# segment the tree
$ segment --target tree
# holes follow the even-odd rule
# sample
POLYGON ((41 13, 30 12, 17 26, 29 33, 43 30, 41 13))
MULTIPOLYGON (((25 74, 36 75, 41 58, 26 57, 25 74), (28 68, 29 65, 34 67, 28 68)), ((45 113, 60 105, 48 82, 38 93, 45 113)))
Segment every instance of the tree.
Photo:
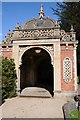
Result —
POLYGON ((2 101, 5 99, 10 98, 16 96, 16 75, 15 64, 13 59, 3 58, 2 59, 2 101))
POLYGON ((57 3, 57 8, 56 9, 52 8, 54 14, 55 14, 60 18, 58 19, 60 22, 62 30, 63 29, 66 31, 70 31, 70 28, 72 24, 74 27, 74 31, 76 31, 77 39, 79 42, 78 48, 77 51, 77 55, 78 61, 77 62, 78 66, 77 64, 78 68, 77 66, 78 70, 77 68, 79 78, 80 76, 80 2, 65 2, 61 3, 57 3))
POLYGON ((80 2, 64 2, 62 3, 57 3, 57 8, 55 9, 51 8, 53 9, 54 14, 58 15, 59 19, 59 20, 61 24, 62 29, 66 30, 64 31, 69 31, 72 24, 74 27, 74 29, 77 33, 77 39, 80 40, 80 2))

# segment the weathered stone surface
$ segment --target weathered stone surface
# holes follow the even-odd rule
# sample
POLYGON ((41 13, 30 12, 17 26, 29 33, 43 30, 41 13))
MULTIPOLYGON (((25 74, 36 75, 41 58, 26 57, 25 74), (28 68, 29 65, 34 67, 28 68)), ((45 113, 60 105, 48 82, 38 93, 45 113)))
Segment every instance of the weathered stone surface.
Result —
POLYGON ((78 86, 78 95, 80 95, 80 83, 78 86))
POLYGON ((20 117, 21 119, 22 120, 23 120, 24 117, 24 120, 31 120, 32 117, 32 120, 34 120, 35 117, 35 120, 52 120, 50 119, 55 120, 64 120, 63 117, 62 106, 68 99, 64 97, 62 98, 63 97, 49 98, 40 98, 36 97, 38 98, 32 97, 14 97, 16 98, 7 99, 5 103, 0 107, 0 113, 2 109, 2 118, 10 118, 10 119, 11 120, 11 118, 14 118, 16 120, 16 119, 19 120, 20 117))
POLYGON ((75 109, 77 109, 76 104, 77 103, 72 102, 68 102, 64 104, 63 107, 63 111, 65 120, 67 120, 68 117, 68 120, 71 120, 70 116, 70 112, 75 109))
POLYGON ((42 97, 51 97, 51 95, 48 90, 44 89, 45 88, 33 87, 30 87, 23 89, 21 93, 21 96, 29 96, 42 97))

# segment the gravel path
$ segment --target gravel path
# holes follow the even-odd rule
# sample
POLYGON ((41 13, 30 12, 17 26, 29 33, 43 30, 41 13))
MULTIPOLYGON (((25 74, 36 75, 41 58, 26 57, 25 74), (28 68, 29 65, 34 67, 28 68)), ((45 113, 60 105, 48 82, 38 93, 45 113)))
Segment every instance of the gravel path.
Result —
POLYGON ((8 99, 7 99, 5 103, 0 107, 0 111, 2 108, 2 118, 63 118, 62 105, 67 102, 67 98, 63 97, 47 98, 40 98, 24 97, 14 97, 16 98, 8 99))

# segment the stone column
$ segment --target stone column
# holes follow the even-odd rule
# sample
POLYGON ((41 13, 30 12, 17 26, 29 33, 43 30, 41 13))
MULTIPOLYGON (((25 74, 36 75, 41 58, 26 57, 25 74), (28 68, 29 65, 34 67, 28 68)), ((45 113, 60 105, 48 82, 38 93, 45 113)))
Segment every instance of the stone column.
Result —
POLYGON ((53 43, 53 48, 51 52, 52 52, 51 64, 53 69, 53 95, 54 93, 54 88, 55 90, 54 86, 55 84, 54 79, 55 81, 54 74, 54 45, 53 43))
POLYGON ((61 71, 60 68, 61 70, 60 65, 60 42, 56 42, 54 45, 54 93, 61 92, 61 71))
POLYGON ((13 56, 16 67, 17 80, 17 84, 16 82, 17 88, 17 93, 19 96, 20 92, 20 75, 19 62, 19 48, 18 44, 13 43, 13 56))
POLYGON ((74 45, 74 78, 75 84, 74 82, 75 92, 78 88, 77 83, 77 61, 76 48, 78 46, 74 45))
POLYGON ((17 87, 17 94, 19 97, 20 93, 20 66, 19 64, 18 70, 18 74, 17 87))

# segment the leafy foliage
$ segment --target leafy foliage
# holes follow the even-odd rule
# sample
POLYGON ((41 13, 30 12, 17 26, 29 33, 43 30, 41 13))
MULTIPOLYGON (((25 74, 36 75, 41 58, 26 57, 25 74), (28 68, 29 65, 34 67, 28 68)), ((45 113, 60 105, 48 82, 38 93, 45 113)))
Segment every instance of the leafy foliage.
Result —
POLYGON ((70 31, 70 26, 73 25, 74 27, 74 31, 76 31, 77 37, 77 41, 78 39, 79 43, 77 51, 77 55, 78 61, 77 60, 78 65, 77 69, 78 67, 77 72, 78 70, 78 76, 80 76, 80 1, 78 2, 69 2, 57 3, 57 8, 56 9, 52 8, 54 14, 55 14, 59 17, 60 25, 61 23, 61 28, 65 30, 66 31, 70 31))
POLYGON ((73 25, 75 30, 77 33, 77 39, 80 40, 79 37, 80 39, 80 2, 64 2, 62 3, 57 3, 57 7, 58 8, 54 9, 52 7, 54 14, 58 15, 59 19, 59 20, 61 24, 62 29, 66 30, 64 31, 69 31, 71 26, 72 25, 73 25))
POLYGON ((15 64, 13 59, 3 58, 2 59, 2 100, 16 96, 16 75, 15 64))

